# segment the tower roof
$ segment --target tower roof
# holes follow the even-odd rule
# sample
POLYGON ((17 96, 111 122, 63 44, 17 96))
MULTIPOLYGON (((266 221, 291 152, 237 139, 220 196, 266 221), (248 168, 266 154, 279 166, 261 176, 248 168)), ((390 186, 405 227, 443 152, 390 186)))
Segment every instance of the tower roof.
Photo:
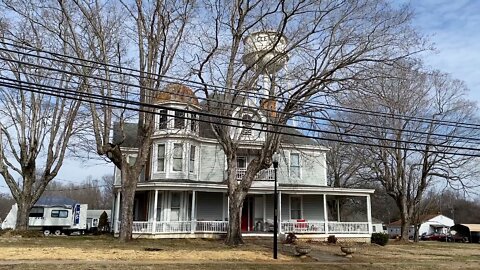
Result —
POLYGON ((156 94, 154 98, 154 102, 156 103, 177 102, 189 104, 198 106, 199 104, 198 100, 194 93, 192 89, 184 85, 180 84, 168 84, 164 89, 156 94))

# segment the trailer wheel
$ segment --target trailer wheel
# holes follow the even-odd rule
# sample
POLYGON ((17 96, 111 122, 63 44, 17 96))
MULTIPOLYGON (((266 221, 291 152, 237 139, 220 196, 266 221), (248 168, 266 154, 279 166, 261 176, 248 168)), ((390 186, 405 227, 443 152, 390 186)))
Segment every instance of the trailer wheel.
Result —
POLYGON ((54 233, 56 236, 60 236, 62 233, 60 229, 58 229, 54 231, 54 233))
POLYGON ((45 236, 49 236, 51 233, 52 232, 48 229, 45 229, 43 232, 43 233, 45 236))

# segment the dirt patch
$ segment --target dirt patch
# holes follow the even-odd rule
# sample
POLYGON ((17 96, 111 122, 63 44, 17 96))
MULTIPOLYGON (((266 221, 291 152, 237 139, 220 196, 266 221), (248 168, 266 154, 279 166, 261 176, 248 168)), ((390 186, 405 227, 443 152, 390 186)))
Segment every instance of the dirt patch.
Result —
POLYGON ((480 262, 480 244, 470 244, 430 242, 426 243, 382 246, 365 244, 356 244, 357 250, 350 259, 345 258, 340 250, 341 244, 331 245, 319 242, 308 242, 312 249, 311 253, 316 255, 317 259, 302 259, 279 253, 279 260, 272 260, 272 239, 247 239, 245 245, 234 248, 225 246, 220 240, 185 239, 160 239, 154 240, 138 239, 128 243, 119 243, 116 239, 109 237, 80 236, 76 237, 8 238, 0 238, 0 269, 66 269, 70 270, 85 269, 171 269, 250 269, 254 270, 267 269, 380 269, 392 270, 405 269, 455 269, 477 269, 480 262))

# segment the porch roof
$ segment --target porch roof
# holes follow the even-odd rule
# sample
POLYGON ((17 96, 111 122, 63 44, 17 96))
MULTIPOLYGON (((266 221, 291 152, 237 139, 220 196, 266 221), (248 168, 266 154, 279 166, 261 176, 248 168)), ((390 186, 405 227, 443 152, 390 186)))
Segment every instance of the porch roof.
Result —
MULTIPOLYGON (((226 184, 222 183, 203 182, 193 181, 187 182, 159 181, 151 182, 141 182, 137 184, 137 190, 141 191, 156 190, 154 189, 163 190, 190 190, 212 192, 226 192, 227 188, 226 184)), ((277 189, 281 192, 288 194, 317 194, 353 196, 362 196, 374 193, 374 189, 361 189, 341 188, 337 188, 326 186, 293 185, 280 184, 277 189)), ((261 185, 257 186, 253 185, 248 193, 267 194, 273 194, 274 190, 273 182, 266 182, 272 185, 261 185)))

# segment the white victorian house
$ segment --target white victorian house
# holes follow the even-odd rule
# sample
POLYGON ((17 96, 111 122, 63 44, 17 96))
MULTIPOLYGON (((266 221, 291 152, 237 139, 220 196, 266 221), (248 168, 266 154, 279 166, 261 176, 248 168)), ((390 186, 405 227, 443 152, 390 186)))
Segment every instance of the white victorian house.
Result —
MULTIPOLYGON (((226 161, 221 146, 216 140, 209 124, 198 121, 198 113, 202 108, 192 90, 185 86, 173 84, 157 96, 156 102, 167 108, 179 108, 191 111, 189 114, 167 109, 159 111, 156 116, 155 131, 149 161, 138 183, 135 197, 133 234, 139 237, 220 237, 226 233, 228 221, 228 207, 227 186, 225 182, 226 161)), ((374 190, 337 188, 327 186, 327 170, 325 157, 328 153, 328 149, 320 145, 316 141, 296 136, 301 133, 291 128, 281 141, 281 158, 278 169, 279 213, 279 233, 295 232, 299 237, 327 238, 330 234, 339 237, 349 237, 369 241, 372 231, 370 196, 374 190), (347 216, 342 216, 341 201, 354 200, 361 202, 363 215, 355 215, 355 220, 347 216)), ((272 236, 273 226, 273 185, 274 175, 273 168, 265 170, 258 174, 245 200, 242 211, 241 226, 245 236, 272 236)), ((249 163, 260 151, 263 135, 256 130, 248 129, 252 125, 245 125, 241 132, 245 142, 241 145, 237 162, 237 176, 240 181, 249 163)), ((114 142, 120 142, 120 138, 124 138, 120 145, 131 160, 135 158, 136 124, 125 124, 123 135, 118 128, 114 133, 114 142)), ((115 203, 112 211, 114 232, 119 233, 119 210, 121 206, 121 174, 115 169, 115 203)), ((264 111, 260 110, 236 110, 233 116, 242 119, 248 118, 261 122, 264 118, 264 111)))

